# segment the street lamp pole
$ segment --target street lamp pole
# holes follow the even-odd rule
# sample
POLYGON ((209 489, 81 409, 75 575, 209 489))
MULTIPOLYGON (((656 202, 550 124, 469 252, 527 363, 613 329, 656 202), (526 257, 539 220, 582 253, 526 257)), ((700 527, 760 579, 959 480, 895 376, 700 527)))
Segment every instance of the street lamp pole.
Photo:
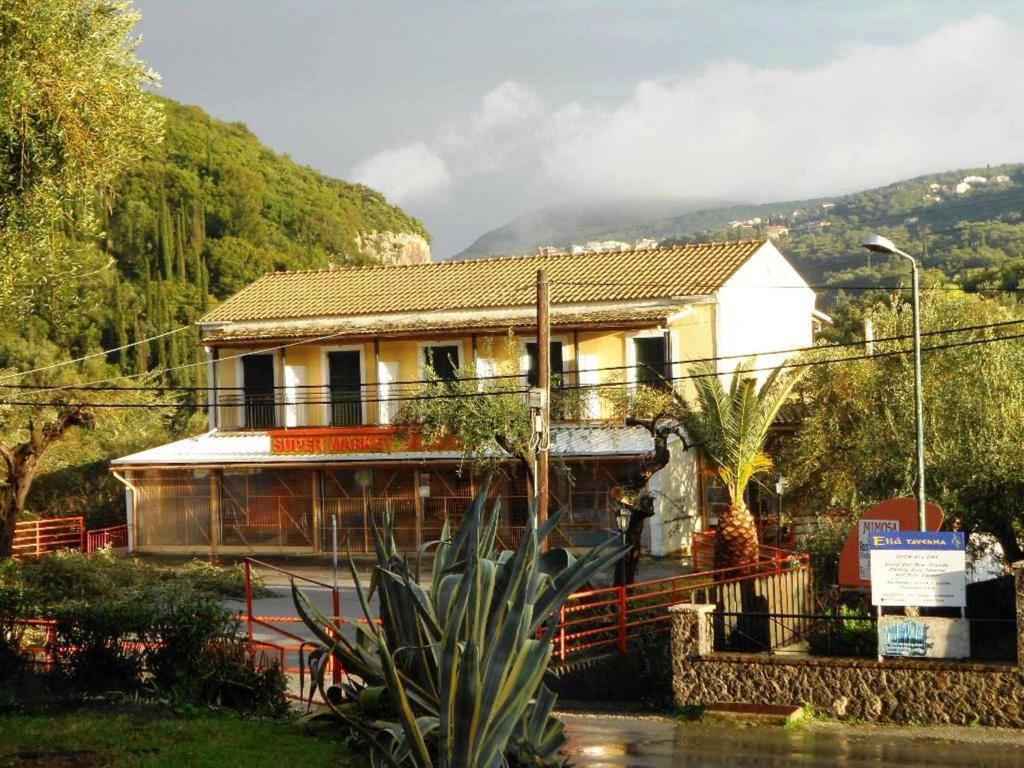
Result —
POLYGON ((920 292, 919 273, 917 261, 911 256, 898 248, 888 239, 875 234, 861 244, 870 251, 890 254, 905 258, 910 262, 912 271, 912 299, 914 370, 917 471, 918 479, 917 488, 918 518, 919 530, 926 531, 926 514, 924 444, 923 398, 920 319, 920 292))

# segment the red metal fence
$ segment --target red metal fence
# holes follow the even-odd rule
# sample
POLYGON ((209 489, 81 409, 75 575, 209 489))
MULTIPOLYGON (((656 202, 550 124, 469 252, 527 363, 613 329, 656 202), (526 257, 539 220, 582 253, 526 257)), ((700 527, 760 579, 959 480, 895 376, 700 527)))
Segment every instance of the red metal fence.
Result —
MULTIPOLYGON (((253 579, 255 571, 263 570, 285 575, 304 586, 330 590, 331 614, 324 629, 333 636, 340 634, 344 625, 352 621, 341 616, 340 590, 335 586, 292 572, 253 558, 246 558, 244 562, 245 570, 245 599, 246 603, 245 620, 250 651, 254 656, 257 651, 276 656, 285 674, 298 675, 303 682, 307 671, 304 667, 305 654, 315 648, 318 643, 307 636, 301 635, 289 627, 302 624, 302 619, 295 615, 259 615, 255 613, 253 579), (258 627, 273 639, 257 639, 256 634, 258 627)), ((342 674, 342 668, 338 656, 332 656, 330 663, 331 680, 338 683, 342 674)), ((290 698, 302 699, 303 690, 298 696, 287 694, 290 698)), ((311 700, 311 695, 306 700, 311 700)))
POLYGON ((13 556, 20 557, 43 556, 61 550, 69 549, 81 551, 85 551, 85 528, 83 516, 22 521, 17 524, 13 544, 13 556))
POLYGON ((128 529, 126 524, 91 530, 86 532, 86 552, 90 554, 100 549, 108 547, 115 549, 128 547, 128 529))
MULTIPOLYGON (((553 663, 560 663, 585 655, 608 652, 626 652, 642 633, 668 629, 671 605, 688 602, 729 602, 742 585, 761 583, 773 577, 807 576, 809 569, 808 557, 773 547, 764 547, 758 564, 718 570, 710 569, 618 587, 610 587, 578 592, 569 597, 558 616, 553 638, 553 663)), ((248 557, 245 561, 246 577, 246 619, 251 650, 270 651, 280 658, 283 669, 290 674, 303 674, 300 657, 314 646, 312 641, 287 626, 302 623, 296 615, 271 616, 255 614, 252 584, 253 571, 263 569, 285 575, 314 588, 330 590, 332 609, 327 631, 340 633, 346 625, 356 620, 342 616, 340 594, 336 587, 248 557), (256 638, 257 627, 269 633, 272 639, 256 638)), ((339 660, 335 658, 332 662, 332 677, 336 682, 343 673, 339 660)))
POLYGON ((126 524, 86 531, 83 516, 20 521, 16 527, 13 545, 13 556, 18 557, 36 557, 48 555, 61 550, 70 550, 91 553, 104 547, 123 548, 128 546, 128 530, 126 524))
POLYGON ((628 585, 624 587, 611 587, 575 593, 568 599, 560 612, 555 630, 553 660, 558 663, 587 654, 616 651, 624 653, 629 650, 629 645, 643 633, 668 629, 670 617, 669 607, 686 602, 717 602, 723 589, 731 585, 750 582, 785 573, 806 572, 809 567, 807 558, 772 548, 764 548, 762 558, 756 565, 703 571, 628 585))

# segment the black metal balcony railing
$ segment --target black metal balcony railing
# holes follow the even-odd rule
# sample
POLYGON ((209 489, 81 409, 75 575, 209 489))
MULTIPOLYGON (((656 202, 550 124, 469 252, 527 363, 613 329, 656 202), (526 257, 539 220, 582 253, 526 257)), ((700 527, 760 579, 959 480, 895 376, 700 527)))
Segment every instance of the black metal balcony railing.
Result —
POLYGON ((224 430, 260 430, 286 427, 383 425, 395 423, 401 408, 409 396, 419 393, 418 387, 405 387, 366 385, 360 390, 332 390, 327 387, 301 387, 293 391, 278 391, 274 393, 229 391, 219 393, 217 400, 217 427, 224 430))
MULTIPOLYGON (((358 389, 340 390, 322 386, 299 387, 294 390, 252 391, 229 390, 217 393, 217 427, 224 430, 260 430, 289 427, 326 426, 372 426, 394 424, 399 420, 401 411, 410 403, 409 398, 423 395, 422 387, 418 385, 387 385, 367 384, 358 389)), ((551 416, 554 421, 585 421, 600 417, 601 399, 608 389, 573 386, 572 380, 564 389, 559 387, 561 377, 554 379, 551 400, 551 416)), ((516 390, 525 403, 528 399, 525 376, 520 381, 510 380, 506 389, 516 390)))

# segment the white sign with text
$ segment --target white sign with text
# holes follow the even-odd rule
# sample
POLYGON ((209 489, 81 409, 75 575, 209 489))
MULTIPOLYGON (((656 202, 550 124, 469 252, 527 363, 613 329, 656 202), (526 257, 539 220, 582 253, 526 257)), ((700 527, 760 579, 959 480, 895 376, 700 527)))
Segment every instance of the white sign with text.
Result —
POLYGON ((878 606, 960 607, 966 606, 966 574, 965 537, 963 533, 902 532, 874 534, 870 540, 870 574, 872 589, 872 604, 878 606))

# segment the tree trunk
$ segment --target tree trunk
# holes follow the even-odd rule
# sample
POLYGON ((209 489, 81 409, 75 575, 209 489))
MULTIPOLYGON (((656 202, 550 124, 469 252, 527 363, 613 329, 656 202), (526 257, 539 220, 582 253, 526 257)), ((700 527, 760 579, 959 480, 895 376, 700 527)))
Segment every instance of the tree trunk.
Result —
POLYGON ((615 586, 624 586, 634 583, 638 569, 641 557, 642 536, 646 520, 654 516, 654 509, 653 498, 648 496, 642 498, 636 506, 620 501, 619 504, 630 513, 629 523, 624 535, 625 544, 630 547, 629 552, 620 562, 615 572, 615 586))
POLYGON ((0 501, 0 561, 12 557, 13 547, 13 542, 19 515, 15 513, 15 509, 9 498, 11 489, 6 487, 0 489, 1 496, 0 501))
POLYGON ((735 506, 730 508, 721 515, 719 529, 715 537, 715 569, 739 567, 756 564, 759 558, 759 540, 757 530, 753 516, 745 506, 735 506))
POLYGON ((1008 528, 1006 528, 997 533, 996 537, 1002 548, 1007 567, 1020 560, 1024 560, 1024 552, 1014 532, 1008 528))
POLYGON ((0 559, 6 559, 12 556, 14 532, 26 504, 27 497, 42 457, 49 447, 61 439, 67 431, 77 426, 91 427, 94 422, 92 415, 84 405, 62 403, 55 406, 59 408, 57 416, 51 421, 43 423, 39 418, 30 419, 27 427, 28 437, 24 442, 11 446, 0 442, 0 459, 6 471, 3 484, 0 488, 0 559))

